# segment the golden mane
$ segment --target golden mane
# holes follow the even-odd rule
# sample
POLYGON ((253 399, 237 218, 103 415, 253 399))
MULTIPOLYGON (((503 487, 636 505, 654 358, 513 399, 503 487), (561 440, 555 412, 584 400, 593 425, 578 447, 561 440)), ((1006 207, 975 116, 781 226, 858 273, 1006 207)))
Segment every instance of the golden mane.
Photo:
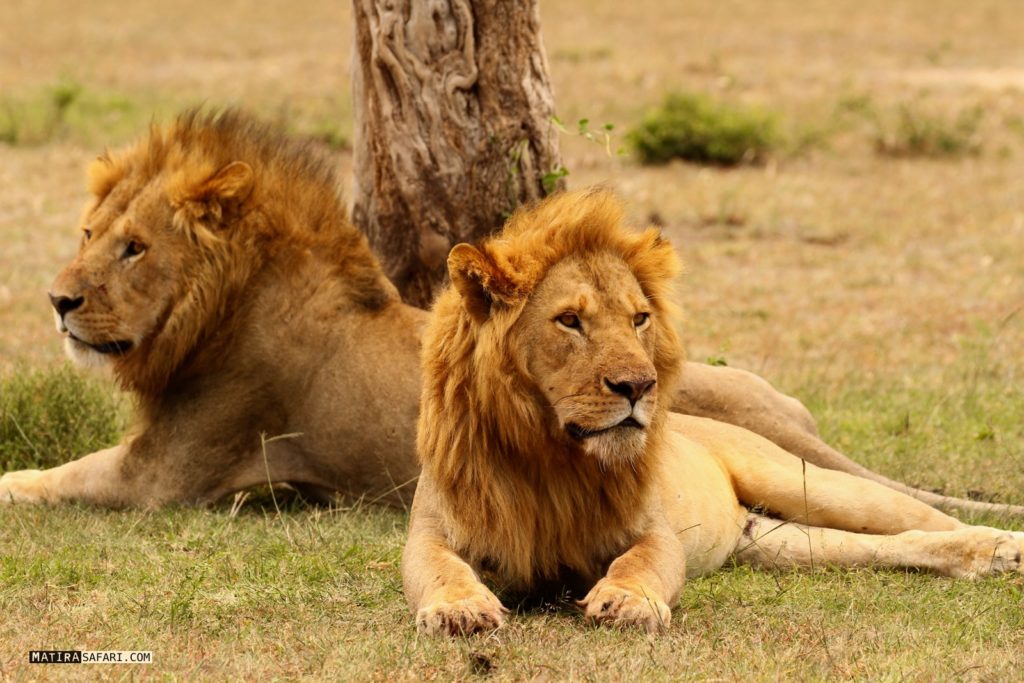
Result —
POLYGON ((530 294, 551 267, 563 259, 607 251, 621 258, 636 278, 660 322, 654 359, 660 391, 669 397, 684 356, 674 328, 673 282, 680 268, 673 248, 652 229, 637 233, 622 228, 622 205, 607 191, 562 193, 514 214, 502 232, 480 245, 484 263, 461 262, 457 246, 449 260, 454 285, 440 294, 424 339, 424 381, 418 435, 420 462, 436 485, 444 514, 453 530, 453 547, 479 566, 490 566, 522 590, 540 581, 555 580, 566 573, 599 576, 601 568, 594 566, 594 548, 621 548, 638 529, 637 504, 648 492, 648 485, 660 448, 665 411, 660 405, 652 425, 647 455, 628 466, 606 471, 594 458, 578 457, 551 427, 551 409, 516 362, 511 345, 519 343, 513 328, 530 294), (487 293, 489 308, 484 318, 460 295, 476 281, 487 293))
POLYGON ((363 235, 349 223, 333 162, 307 141, 290 140, 282 131, 234 109, 210 112, 193 109, 183 113, 165 127, 151 125, 148 136, 122 151, 105 153, 93 162, 87 172, 89 189, 96 197, 85 220, 107 202, 126 215, 132 211, 131 201, 155 183, 160 187, 160 200, 169 206, 174 218, 166 228, 186 237, 176 248, 188 249, 179 281, 180 297, 155 334, 144 340, 137 352, 113 360, 114 373, 122 384, 155 401, 181 372, 193 376, 221 362, 221 354, 230 349, 232 336, 243 321, 245 292, 254 285, 255 277, 263 268, 276 267, 287 271, 305 252, 332 265, 332 283, 344 283, 344 297, 354 305, 375 310, 398 298, 395 289, 385 278, 363 235))

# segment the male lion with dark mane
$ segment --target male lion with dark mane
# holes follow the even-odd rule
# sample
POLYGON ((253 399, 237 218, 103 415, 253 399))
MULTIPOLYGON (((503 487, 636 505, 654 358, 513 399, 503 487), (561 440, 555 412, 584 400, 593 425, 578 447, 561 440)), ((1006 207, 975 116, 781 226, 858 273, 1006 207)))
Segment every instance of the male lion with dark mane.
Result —
MULTIPOLYGON (((398 505, 410 500, 418 470, 413 446, 419 397, 419 340, 427 313, 403 304, 361 235, 349 222, 333 163, 308 143, 293 140, 237 111, 204 114, 190 110, 122 152, 100 156, 87 170, 92 199, 82 217, 80 252, 52 284, 51 303, 69 355, 82 364, 107 366, 138 401, 136 424, 121 444, 49 470, 9 472, 0 479, 0 503, 81 501, 100 505, 154 507, 168 503, 203 504, 259 482, 289 482, 317 499, 338 493, 398 505)), ((808 410, 750 372, 689 363, 673 405, 680 410, 743 425, 819 465, 882 480, 821 442, 808 410)), ((927 502, 951 508, 1021 512, 1024 508, 958 500, 907 488, 927 502)))
POLYGON ((519 593, 554 586, 577 587, 586 616, 594 621, 659 630, 667 625, 685 578, 714 571, 729 559, 774 567, 818 564, 919 568, 966 579, 998 572, 1023 572, 1024 533, 968 526, 908 496, 868 480, 806 464, 769 441, 741 428, 704 418, 669 414, 662 396, 672 396, 683 355, 673 324, 672 283, 679 269, 673 248, 654 230, 636 233, 623 229, 621 204, 606 192, 563 194, 515 214, 502 232, 477 249, 464 243, 453 248, 448 262, 452 285, 438 299, 424 339, 423 386, 417 445, 422 467, 402 562, 405 592, 419 627, 429 633, 462 634, 501 626, 506 609, 480 578, 519 593))
POLYGON ((83 215, 80 254, 54 281, 50 296, 69 356, 85 365, 109 365, 119 382, 138 397, 137 425, 121 444, 49 470, 8 473, 0 481, 0 500, 30 502, 82 501, 104 505, 155 507, 169 502, 206 503, 243 488, 266 482, 290 482, 318 498, 339 491, 398 503, 409 496, 418 471, 412 455, 412 432, 417 412, 419 335, 425 313, 403 305, 360 233, 349 224, 332 163, 307 144, 290 141, 274 129, 237 112, 203 115, 193 110, 121 153, 101 155, 87 170, 93 199, 83 215), (295 435, 265 443, 262 435, 295 435))

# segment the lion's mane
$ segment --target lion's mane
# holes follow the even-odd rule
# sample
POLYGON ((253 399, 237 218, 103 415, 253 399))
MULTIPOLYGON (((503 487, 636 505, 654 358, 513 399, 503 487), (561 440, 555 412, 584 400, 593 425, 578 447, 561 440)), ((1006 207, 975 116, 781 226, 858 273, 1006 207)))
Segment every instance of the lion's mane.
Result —
POLYGON ((567 257, 608 251, 622 258, 639 283, 660 322, 654 360, 661 395, 669 397, 684 356, 674 328, 673 282, 680 268, 673 248, 653 228, 636 234, 622 228, 623 208, 613 195, 601 190, 560 194, 513 214, 502 232, 479 246, 490 265, 452 277, 456 283, 439 296, 424 341, 424 383, 418 432, 418 451, 422 465, 434 482, 454 548, 475 565, 489 568, 523 590, 543 581, 554 580, 567 573, 599 576, 603 568, 594 566, 595 556, 622 548, 643 522, 636 516, 661 450, 665 409, 661 400, 652 424, 646 455, 626 467, 605 469, 596 460, 575 452, 553 432, 551 407, 516 362, 509 344, 520 343, 509 333, 532 292, 551 267, 567 257), (490 299, 485 321, 459 297, 466 280, 482 283, 490 299))
POLYGON ((364 237, 350 224, 339 192, 324 192, 324 188, 339 188, 334 163, 309 142, 290 139, 274 126, 264 124, 236 110, 209 113, 190 109, 165 128, 153 124, 148 135, 126 150, 101 155, 88 169, 89 189, 95 196, 90 212, 114 195, 130 210, 120 185, 130 188, 134 199, 153 183, 162 185, 162 197, 173 209, 173 228, 187 236, 186 247, 178 259, 181 264, 180 281, 167 284, 181 288, 179 298, 157 328, 136 352, 114 359, 114 374, 124 386, 139 393, 145 405, 155 403, 177 376, 201 374, 222 362, 253 329, 237 329, 253 323, 242 318, 247 292, 257 285, 260 270, 270 267, 288 269, 289 259, 307 249, 333 264, 338 276, 326 287, 344 283, 339 300, 375 310, 398 296, 383 274, 364 237), (208 183, 217 171, 239 160, 252 168, 252 186, 229 202, 217 202, 208 183))

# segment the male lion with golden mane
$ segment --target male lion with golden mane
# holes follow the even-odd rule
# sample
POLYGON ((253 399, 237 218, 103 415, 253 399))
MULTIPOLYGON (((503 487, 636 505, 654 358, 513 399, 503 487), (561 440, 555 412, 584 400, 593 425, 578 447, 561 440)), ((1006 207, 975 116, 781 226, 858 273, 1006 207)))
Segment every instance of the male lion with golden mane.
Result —
MULTIPOLYGON (((410 500, 418 472, 413 443, 420 390, 419 347, 426 312, 403 304, 360 233, 349 223, 333 163, 308 144, 291 139, 237 111, 204 114, 191 110, 122 152, 100 156, 87 170, 92 198, 82 217, 80 252, 52 284, 51 303, 69 355, 82 364, 107 366, 138 402, 136 425, 121 444, 49 470, 10 472, 0 477, 0 503, 78 501, 102 505, 154 507, 173 502, 199 505, 260 482, 289 482, 317 499, 340 493, 398 505, 410 500)), ((742 425, 819 465, 881 479, 822 443, 807 409, 750 372, 689 363, 673 406, 680 410, 742 425)), ((959 500, 907 488, 927 502, 951 508, 1021 512, 1023 508, 959 500)))
POLYGON ((622 206, 606 192, 562 194, 512 216, 504 231, 477 248, 462 243, 452 250, 448 263, 452 286, 438 298, 424 340, 423 385, 417 447, 423 469, 415 496, 402 566, 405 592, 419 627, 429 633, 462 634, 501 626, 506 609, 480 578, 519 593, 553 586, 577 587, 586 616, 593 621, 658 630, 667 625, 685 577, 711 572, 730 559, 773 567, 813 565, 915 567, 965 579, 1003 571, 1023 573, 1024 533, 968 526, 909 496, 861 478, 808 465, 771 442, 742 428, 703 418, 669 414, 662 396, 671 396, 683 359, 673 322, 672 283, 678 269, 675 253, 654 229, 635 234, 622 228, 622 206))

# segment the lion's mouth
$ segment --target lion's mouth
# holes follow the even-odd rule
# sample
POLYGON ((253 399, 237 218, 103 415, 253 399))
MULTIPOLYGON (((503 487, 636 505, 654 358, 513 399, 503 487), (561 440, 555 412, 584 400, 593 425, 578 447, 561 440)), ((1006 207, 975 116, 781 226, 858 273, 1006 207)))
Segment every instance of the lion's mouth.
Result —
POLYGON ((565 426, 566 431, 575 439, 579 440, 583 440, 619 429, 645 429, 645 426, 633 417, 629 416, 617 423, 606 428, 594 429, 584 427, 575 423, 570 423, 565 426))
POLYGON ((126 340, 119 340, 96 344, 87 342, 68 331, 69 338, 80 344, 89 348, 101 354, 115 354, 122 355, 128 352, 133 346, 133 342, 126 340))

